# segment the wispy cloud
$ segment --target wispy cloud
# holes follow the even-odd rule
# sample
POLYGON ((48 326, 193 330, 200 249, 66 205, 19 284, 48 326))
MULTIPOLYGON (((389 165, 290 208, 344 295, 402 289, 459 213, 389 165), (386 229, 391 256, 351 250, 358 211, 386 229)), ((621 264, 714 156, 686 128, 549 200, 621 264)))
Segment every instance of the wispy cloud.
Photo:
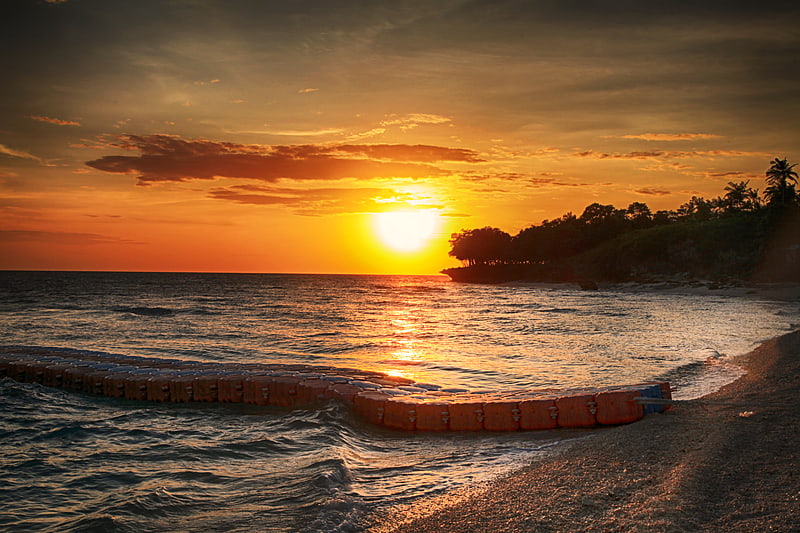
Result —
POLYGON ((299 94, 310 93, 319 91, 321 89, 315 88, 304 88, 304 89, 297 90, 299 94))
POLYGON ((363 139, 380 135, 386 132, 386 128, 373 128, 373 129, 366 131, 350 135, 347 138, 348 141, 357 141, 363 139))
POLYGON ((295 137, 313 137, 329 135, 335 135, 343 133, 345 130, 341 128, 319 128, 321 129, 307 130, 234 130, 229 130, 225 133, 238 134, 252 134, 278 136, 295 137))
POLYGON ((382 126, 398 126, 403 130, 407 130, 415 128, 422 124, 443 124, 450 123, 451 119, 443 116, 432 114, 419 114, 415 113, 399 117, 393 115, 379 124, 382 126))
MULTIPOLYGON (((517 173, 512 172, 504 173, 494 173, 486 174, 475 172, 465 172, 461 174, 465 180, 475 182, 499 181, 504 182, 514 182, 525 187, 535 189, 549 187, 585 187, 593 184, 583 183, 575 181, 567 181, 561 172, 541 172, 533 174, 517 173)), ((513 192, 505 190, 501 192, 513 192)))
POLYGON ((203 139, 186 140, 170 135, 125 135, 110 143, 111 147, 141 152, 135 156, 109 155, 85 163, 90 167, 111 173, 136 174, 140 184, 170 181, 208 180, 217 177, 253 179, 274 182, 281 179, 322 181, 349 178, 361 179, 384 178, 420 178, 448 175, 449 171, 433 164, 451 161, 474 163, 482 161, 476 151, 425 145, 354 144, 332 145, 252 145, 211 141, 203 139))
POLYGON ((699 133, 679 133, 675 134, 663 133, 642 133, 644 134, 632 135, 622 135, 621 138, 651 141, 675 141, 692 140, 715 139, 720 138, 723 136, 713 134, 699 133))
POLYGON ((37 115, 30 115, 26 117, 38 121, 51 124, 62 126, 82 126, 79 122, 75 121, 65 120, 49 117, 37 115))
POLYGON ((140 242, 97 234, 89 233, 25 230, 0 230, 0 242, 6 243, 21 242, 27 242, 44 243, 52 245, 73 245, 78 246, 108 244, 142 244, 140 242))
POLYGON ((17 150, 6 146, 0 143, 0 155, 6 155, 11 157, 41 161, 41 159, 27 152, 21 150, 17 150))
POLYGON ((574 157, 601 159, 637 159, 641 160, 654 159, 683 159, 700 158, 711 159, 723 157, 769 157, 770 154, 762 152, 752 152, 729 150, 685 151, 664 151, 660 150, 646 151, 635 151, 624 153, 617 153, 597 152, 590 150, 574 153, 574 157))
POLYGON ((290 207, 300 214, 310 216, 333 213, 375 212, 394 205, 406 205, 410 201, 420 201, 419 197, 415 194, 400 192, 390 188, 371 187, 300 189, 293 188, 255 185, 236 185, 214 189, 208 194, 211 198, 249 205, 290 207))

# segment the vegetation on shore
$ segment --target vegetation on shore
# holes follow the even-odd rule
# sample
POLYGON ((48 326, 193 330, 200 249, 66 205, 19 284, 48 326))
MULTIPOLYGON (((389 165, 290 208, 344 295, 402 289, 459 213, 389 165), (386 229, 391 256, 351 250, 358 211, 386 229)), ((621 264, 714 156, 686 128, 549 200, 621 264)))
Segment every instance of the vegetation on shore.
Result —
POLYGON ((591 289, 597 281, 623 282, 628 281, 649 282, 667 279, 706 279, 720 282, 773 281, 800 282, 800 198, 796 190, 798 175, 786 159, 775 158, 766 173, 767 186, 762 196, 745 181, 728 183, 722 196, 709 200, 695 196, 675 210, 652 212, 645 203, 634 202, 624 209, 598 203, 588 205, 580 216, 568 213, 559 218, 527 227, 514 236, 494 227, 465 230, 452 235, 450 255, 462 261, 464 266, 441 271, 456 281, 490 283, 517 280, 547 282, 578 282, 591 289))

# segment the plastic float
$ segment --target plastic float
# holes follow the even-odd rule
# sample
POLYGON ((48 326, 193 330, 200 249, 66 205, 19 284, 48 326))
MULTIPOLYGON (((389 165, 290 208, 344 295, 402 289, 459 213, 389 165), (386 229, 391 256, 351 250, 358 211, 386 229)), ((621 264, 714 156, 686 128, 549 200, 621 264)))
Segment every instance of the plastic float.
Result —
POLYGON ((349 405, 359 417, 372 424, 405 431, 514 431, 627 424, 668 408, 672 390, 666 381, 588 389, 549 389, 471 392, 465 389, 444 388, 382 373, 343 368, 303 365, 205 363, 179 360, 124 356, 59 349, 0 347, 0 377, 83 393, 141 401, 184 403, 193 402, 241 403, 289 408, 306 408, 333 400, 349 405))

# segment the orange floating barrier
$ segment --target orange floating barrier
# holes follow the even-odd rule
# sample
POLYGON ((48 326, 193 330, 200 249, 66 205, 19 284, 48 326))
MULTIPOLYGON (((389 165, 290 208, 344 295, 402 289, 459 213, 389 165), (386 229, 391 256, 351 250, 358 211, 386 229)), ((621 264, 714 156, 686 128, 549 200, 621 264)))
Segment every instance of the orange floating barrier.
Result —
POLYGON ((55 364, 45 367, 44 374, 44 380, 43 385, 51 387, 61 387, 63 383, 63 373, 67 368, 71 368, 74 366, 65 362, 60 364, 55 364))
POLYGON ((62 387, 66 389, 81 391, 83 390, 83 377, 92 370, 87 366, 72 366, 71 368, 65 369, 62 375, 62 387))
POLYGON ((202 375, 195 377, 193 387, 194 400, 202 402, 216 402, 218 399, 218 391, 217 376, 213 375, 202 375))
POLYGON ((556 397, 544 396, 521 400, 519 403, 520 415, 520 429, 525 430, 535 430, 552 429, 558 427, 558 409, 556 406, 556 397))
POLYGON ((284 407, 293 407, 296 401, 297 389, 297 385, 301 379, 293 376, 275 376, 271 378, 269 398, 269 404, 284 407))
POLYGON ((369 422, 378 425, 383 424, 386 400, 390 397, 387 394, 376 391, 363 391, 355 395, 353 400, 355 413, 369 422))
POLYGON ((244 395, 244 375, 226 375, 224 376, 220 376, 217 383, 218 385, 218 401, 224 403, 242 403, 244 395))
POLYGON ((170 381, 172 376, 164 374, 155 374, 148 379, 146 384, 147 400, 159 402, 166 402, 170 401, 170 381))
POLYGON ((446 431, 450 429, 449 419, 450 421, 449 403, 440 401, 423 401, 418 402, 416 409, 416 429, 420 431, 446 431))
POLYGON ((417 413, 417 407, 419 402, 407 396, 396 396, 387 398, 384 405, 383 421, 383 425, 393 428, 412 431, 416 429, 417 413))
POLYGON ((268 376, 247 376, 243 382, 243 402, 248 404, 265 405, 269 404, 269 399, 271 378, 268 376))
POLYGON ((103 395, 103 388, 104 378, 110 373, 104 370, 97 370, 84 374, 82 384, 82 391, 88 394, 103 395))
POLYGON ((7 366, 7 376, 10 378, 20 382, 25 382, 25 367, 30 361, 26 359, 15 359, 17 360, 10 361, 7 366))
POLYGON ((514 401, 506 401, 494 400, 483 403, 484 429, 491 431, 516 431, 520 429, 520 411, 518 402, 514 401))
POLYGON ((153 374, 139 373, 131 373, 128 374, 124 383, 124 398, 132 400, 147 400, 147 382, 153 374))
POLYGON ((353 403, 357 394, 364 392, 361 388, 345 383, 336 383, 326 392, 333 398, 348 403, 353 403))
POLYGON ((297 395, 296 399, 297 405, 313 405, 323 403, 330 397, 328 393, 333 384, 331 382, 319 379, 305 379, 297 384, 297 395))
POLYGON ((596 405, 594 401, 594 395, 587 393, 577 393, 573 395, 558 397, 555 402, 558 410, 558 426, 563 427, 586 427, 596 425, 596 405))
POLYGON ((484 416, 483 413, 483 401, 479 399, 466 399, 462 400, 454 400, 449 406, 449 425, 451 430, 458 431, 478 431, 483 429, 484 416))
POLYGON ((125 393, 124 386, 126 378, 129 374, 121 372, 111 372, 103 378, 103 395, 109 397, 124 397, 125 393))
POLYGON ((8 372, 9 367, 13 360, 11 357, 0 356, 0 377, 9 377, 8 372))
POLYGON ((171 402, 180 403, 192 402, 194 398, 193 392, 195 375, 182 375, 173 377, 169 382, 169 396, 171 402))
POLYGON ((641 396, 641 391, 633 389, 619 389, 600 392, 595 395, 596 409, 596 419, 599 424, 611 425, 629 423, 641 419, 644 415, 644 410, 643 406, 634 400, 641 396))
POLYGON ((24 372, 24 381, 30 383, 43 383, 44 377, 44 370, 45 364, 38 361, 31 361, 23 366, 24 372))
POLYGON ((652 412, 664 411, 671 397, 671 388, 667 382, 653 382, 627 386, 569 390, 537 389, 522 391, 470 393, 465 389, 440 387, 382 373, 351 369, 302 365, 213 364, 135 357, 127 358, 68 352, 69 358, 62 357, 63 353, 44 349, 9 349, 4 352, 0 347, 0 376, 111 397, 167 402, 239 402, 286 407, 307 406, 334 399, 351 405, 359 416, 372 423, 403 430, 434 431, 506 431, 551 429, 555 427, 586 427, 598 424, 609 425, 633 422, 652 412))

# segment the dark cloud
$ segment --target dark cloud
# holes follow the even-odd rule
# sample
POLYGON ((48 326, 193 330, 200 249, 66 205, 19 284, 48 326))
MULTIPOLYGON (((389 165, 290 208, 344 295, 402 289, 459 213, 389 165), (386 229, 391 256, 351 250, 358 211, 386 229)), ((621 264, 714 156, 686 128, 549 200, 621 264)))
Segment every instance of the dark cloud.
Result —
POLYGON ((188 140, 166 135, 129 135, 120 137, 112 146, 126 150, 139 151, 141 155, 129 156, 109 155, 85 163, 90 167, 112 173, 137 174, 140 184, 168 181, 176 182, 221 177, 256 179, 271 182, 282 179, 301 180, 333 180, 347 178, 363 179, 400 177, 405 178, 423 178, 447 175, 449 171, 428 163, 447 161, 476 162, 482 161, 474 151, 433 146, 415 145, 292 145, 284 146, 250 145, 204 140, 188 140))
POLYGON ((670 195, 673 193, 667 190, 661 189, 647 188, 644 188, 633 191, 641 195, 658 196, 663 196, 670 195))

